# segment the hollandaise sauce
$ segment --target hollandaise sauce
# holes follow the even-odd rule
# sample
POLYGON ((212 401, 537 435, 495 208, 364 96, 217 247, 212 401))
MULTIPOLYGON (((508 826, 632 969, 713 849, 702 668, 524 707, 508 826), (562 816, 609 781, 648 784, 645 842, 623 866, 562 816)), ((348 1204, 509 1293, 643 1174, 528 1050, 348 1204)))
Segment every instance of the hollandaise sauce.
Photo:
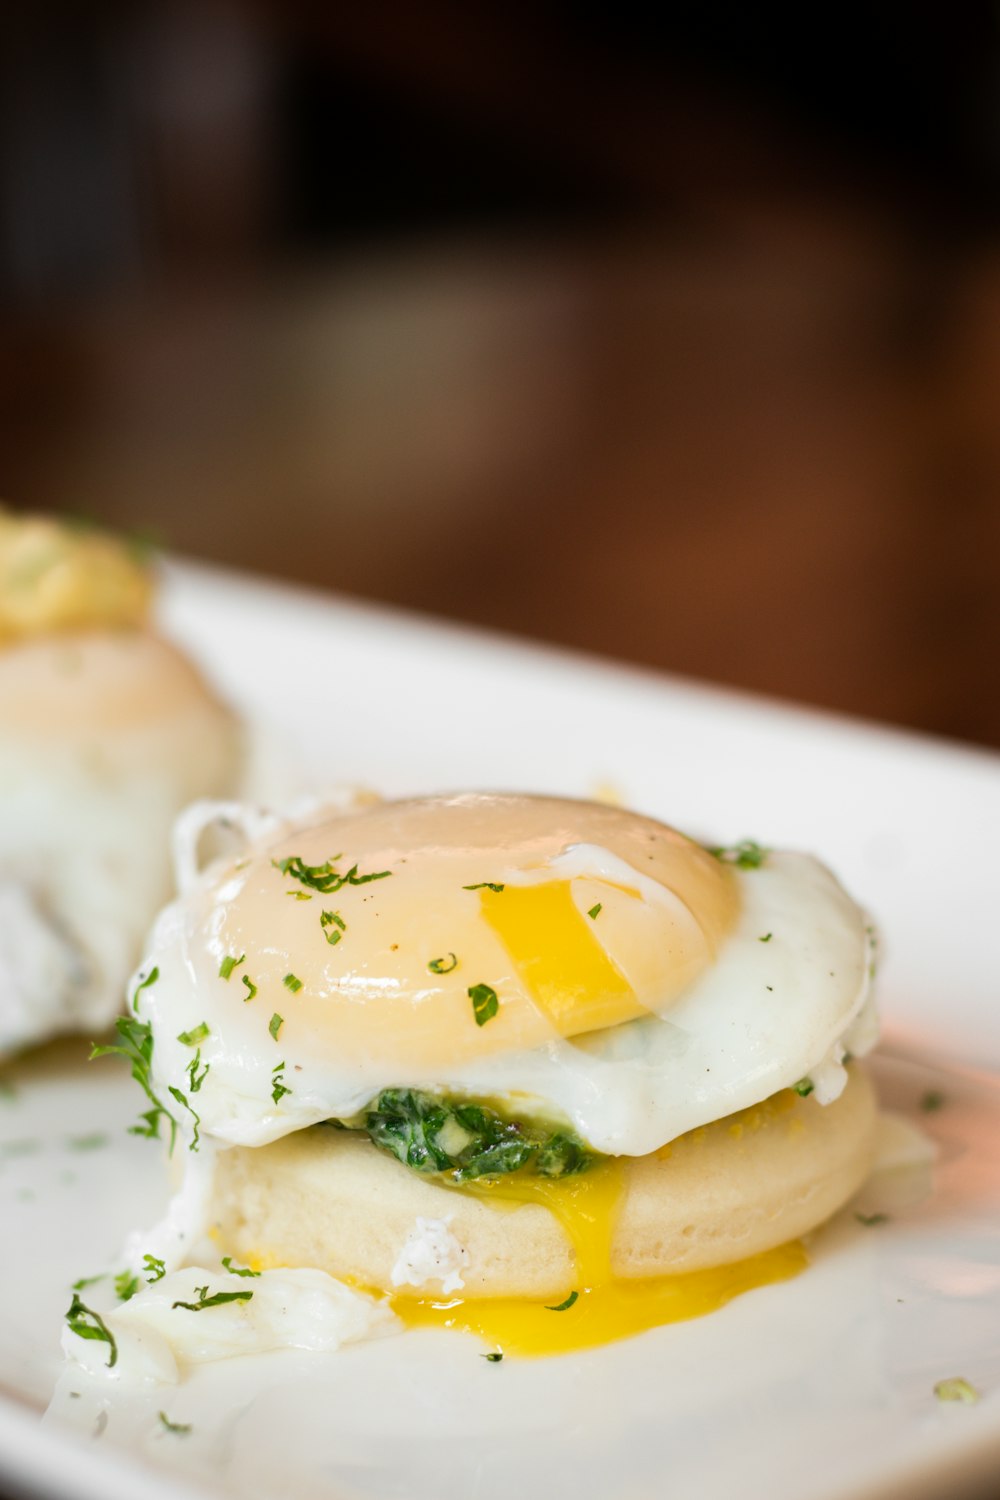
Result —
POLYGON ((39 516, 18 516, 0 507, 0 647, 36 636, 71 630, 135 628, 145 623, 149 612, 153 585, 151 574, 127 543, 92 528, 39 516))
POLYGON ((808 1264, 801 1242, 793 1242, 733 1264, 678 1275, 647 1278, 624 1278, 613 1275, 610 1249, 624 1185, 622 1164, 611 1160, 580 1174, 553 1180, 516 1174, 509 1178, 470 1182, 460 1189, 502 1204, 541 1203, 557 1217, 572 1243, 575 1260, 575 1285, 562 1299, 548 1302, 517 1298, 423 1299, 398 1296, 392 1299, 393 1309, 409 1327, 445 1327, 478 1334, 499 1352, 527 1356, 562 1353, 611 1342, 660 1325, 692 1319, 717 1309, 745 1291, 794 1277, 808 1264))

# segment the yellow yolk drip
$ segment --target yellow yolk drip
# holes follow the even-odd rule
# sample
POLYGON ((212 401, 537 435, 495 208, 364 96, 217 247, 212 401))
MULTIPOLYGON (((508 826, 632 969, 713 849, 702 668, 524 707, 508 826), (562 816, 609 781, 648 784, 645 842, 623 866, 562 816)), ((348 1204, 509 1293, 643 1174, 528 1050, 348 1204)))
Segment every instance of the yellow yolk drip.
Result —
POLYGON ((571 1292, 549 1303, 520 1298, 499 1298, 434 1300, 395 1296, 390 1303, 396 1313, 409 1327, 446 1327, 477 1334, 500 1352, 528 1356, 562 1353, 611 1342, 660 1325, 696 1318, 719 1308, 752 1288, 789 1279, 805 1268, 808 1259, 800 1242, 793 1242, 733 1264, 679 1275, 648 1278, 616 1278, 611 1271, 611 1243, 623 1186, 622 1164, 612 1160, 579 1175, 556 1180, 532 1177, 468 1183, 461 1189, 486 1198, 541 1203, 559 1219, 573 1246, 575 1258, 575 1299, 571 1292))
POLYGON ((559 880, 526 887, 507 885, 501 893, 485 889, 480 892, 483 916, 503 943, 531 995, 563 1037, 610 1026, 649 1013, 639 1002, 632 988, 606 952, 574 902, 569 880, 559 880))

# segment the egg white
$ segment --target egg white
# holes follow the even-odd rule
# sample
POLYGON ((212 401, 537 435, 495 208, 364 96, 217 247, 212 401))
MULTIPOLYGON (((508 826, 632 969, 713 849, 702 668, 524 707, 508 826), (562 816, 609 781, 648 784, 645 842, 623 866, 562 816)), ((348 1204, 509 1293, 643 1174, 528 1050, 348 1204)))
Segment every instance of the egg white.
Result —
MULTIPOLYGON (((690 1131, 812 1077, 821 1103, 834 1099, 844 1086, 843 1056, 866 1052, 875 1040, 874 1017, 868 999, 873 947, 867 917, 820 861, 800 853, 773 852, 761 868, 732 870, 741 895, 738 917, 711 965, 664 1012, 567 1039, 554 1037, 540 1046, 449 1066, 414 1066, 405 1077, 389 1076, 376 1056, 345 1063, 317 1059, 293 1040, 268 1035, 269 999, 252 1031, 241 1014, 233 1020, 233 995, 218 974, 218 955, 203 942, 204 901, 219 873, 210 871, 162 914, 153 931, 142 972, 158 969, 158 980, 140 994, 140 1014, 151 1021, 155 1038, 154 1077, 165 1097, 169 1085, 185 1091, 193 1051, 177 1037, 204 1024, 210 1033, 200 1045, 200 1062, 210 1068, 194 1102, 203 1134, 232 1145, 262 1145, 325 1119, 354 1117, 385 1087, 413 1086, 515 1102, 518 1109, 566 1121, 596 1152, 642 1156, 690 1131), (273 1101, 274 1069, 292 1091, 273 1101)), ((492 867, 499 879, 521 884, 545 878, 628 878, 643 900, 674 903, 672 894, 597 846, 569 846, 541 872, 505 871, 501 849, 492 867)), ((207 930, 218 930, 240 885, 238 874, 216 886, 207 930)), ((287 993, 273 1002, 286 1013, 295 1000, 287 993)), ((289 950, 280 958, 294 974, 297 955, 289 950)))

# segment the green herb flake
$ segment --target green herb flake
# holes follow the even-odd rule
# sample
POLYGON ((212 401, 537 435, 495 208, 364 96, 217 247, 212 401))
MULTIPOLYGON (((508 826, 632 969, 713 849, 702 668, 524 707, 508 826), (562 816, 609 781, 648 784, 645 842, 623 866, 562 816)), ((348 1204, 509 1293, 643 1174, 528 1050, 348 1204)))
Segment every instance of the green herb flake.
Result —
POLYGON ((219 972, 219 976, 225 980, 229 980, 236 968, 243 964, 246 958, 245 952, 238 956, 230 955, 224 956, 220 963, 219 972))
MULTIPOLYGON (((177 1119, 163 1103, 152 1087, 151 1068, 154 1043, 150 1024, 140 1022, 132 1016, 122 1016, 114 1023, 120 1040, 119 1044, 104 1046, 91 1045, 90 1059, 111 1055, 123 1056, 131 1065, 132 1078, 140 1085, 153 1107, 140 1115, 142 1122, 129 1128, 129 1133, 151 1138, 159 1138, 161 1120, 167 1119, 170 1125, 169 1151, 173 1153, 178 1125, 177 1119)), ((154 969, 146 983, 152 983, 158 971, 154 969)))
POLYGON ((889 1216, 882 1212, 877 1212, 870 1214, 864 1214, 857 1211, 854 1215, 857 1222, 866 1227, 875 1227, 889 1222, 889 1216))
POLYGON ((283 1060, 272 1069, 272 1100, 276 1105, 281 1098, 292 1093, 291 1089, 283 1083, 284 1070, 286 1065, 283 1060))
POLYGON ((497 994, 490 986, 481 983, 470 987, 467 992, 472 1003, 474 1018, 477 1026, 481 1027, 497 1014, 499 1006, 497 994))
POLYGON ((114 1289, 119 1300, 123 1302, 130 1300, 140 1289, 140 1282, 139 1278, 126 1269, 114 1277, 114 1289))
POLYGON ((748 870, 761 868, 772 851, 751 839, 746 839, 733 846, 724 846, 709 848, 707 852, 722 862, 732 864, 741 869, 748 870))
POLYGON ((979 1390, 963 1377, 951 1377, 936 1383, 933 1389, 937 1399, 943 1402, 956 1402, 969 1405, 975 1404, 980 1400, 981 1394, 979 1390))
POLYGON ((452 972, 458 966, 458 959, 454 952, 450 952, 446 955, 430 960, 427 966, 430 972, 440 975, 452 972))
POLYGON ((806 1098, 814 1092, 815 1085, 811 1079, 807 1077, 798 1081, 793 1087, 793 1091, 801 1097, 806 1098))
POLYGON ((325 910, 321 913, 320 922, 321 928, 328 944, 333 946, 340 942, 343 935, 346 930, 346 924, 338 911, 325 910))
POLYGON ((159 554, 165 551, 168 544, 164 534, 158 527, 136 527, 122 534, 122 541, 138 566, 149 567, 159 554))
POLYGON ((251 1001, 255 998, 258 992, 258 988, 252 980, 248 976, 244 975, 241 980, 248 992, 245 998, 244 1003, 251 1001))
POLYGON ((72 1284, 71 1291, 76 1292, 81 1291, 88 1287, 106 1279, 108 1273, 100 1273, 96 1275, 88 1277, 82 1277, 72 1284))
POLYGON ((66 1149, 79 1152, 87 1152, 102 1149, 108 1146, 111 1139, 104 1133, 96 1132, 91 1134, 67 1138, 66 1149))
POLYGON ((758 941, 762 943, 767 943, 771 941, 773 936, 773 932, 769 932, 765 935, 760 937, 758 941))
POLYGON ((496 1363, 502 1362, 504 1356, 502 1352, 498 1351, 491 1351, 481 1355, 487 1362, 496 1363))
POLYGON ((273 1039, 277 1041, 280 1030, 284 1023, 284 1019, 279 1013, 275 1012, 271 1018, 268 1029, 273 1039))
POLYGON ((192 1428, 192 1424, 178 1423, 172 1422, 163 1411, 158 1411, 158 1418, 164 1430, 170 1433, 178 1435, 185 1435, 191 1432, 192 1428))
POLYGON ((209 1296, 207 1285, 194 1288, 198 1300, 196 1302, 176 1301, 171 1304, 171 1310, 182 1309, 198 1312, 212 1307, 234 1302, 243 1302, 251 1300, 254 1294, 249 1290, 233 1292, 219 1292, 209 1296))
POLYGON ((287 891, 286 895, 298 901, 311 901, 313 898, 312 894, 306 891, 287 891))
POLYGON ((199 1092, 210 1070, 210 1064, 206 1063, 199 1074, 201 1063, 200 1047, 196 1052, 195 1056, 186 1069, 189 1077, 190 1091, 194 1093, 199 1092))
POLYGON ((178 1034, 177 1040, 187 1047, 197 1046, 209 1037, 210 1029, 206 1022, 202 1022, 191 1030, 178 1034))
POLYGON ((134 992, 132 1002, 132 1007, 133 1013, 137 1014, 140 994, 146 989, 158 981, 160 971, 158 966, 154 966, 149 973, 137 986, 134 992))
POLYGON ((36 1138, 21 1138, 0 1143, 0 1158, 6 1159, 17 1158, 35 1154, 42 1149, 42 1142, 36 1138))
POLYGON ((291 993, 298 993, 303 987, 303 982, 293 973, 287 973, 283 979, 283 984, 291 993))
POLYGON ((930 1113, 939 1111, 945 1104, 945 1096, 943 1092, 937 1089, 925 1091, 920 1100, 920 1108, 923 1112, 930 1113))
POLYGON ((261 1273, 248 1268, 237 1267, 233 1265, 231 1256, 226 1256, 222 1258, 222 1264, 226 1271, 235 1276, 242 1278, 254 1278, 259 1277, 261 1273))
POLYGON ((603 903, 599 902, 587 911, 587 916, 594 921, 603 909, 603 903))
POLYGON ((359 886, 391 876, 392 872, 388 870, 359 874, 357 862, 345 873, 341 874, 336 868, 336 862, 343 857, 339 853, 320 865, 312 866, 305 864, 299 856, 290 856, 278 861, 272 860, 272 865, 284 875, 297 881, 301 884, 324 894, 335 893, 346 885, 359 886))
MULTIPOLYGON (((200 1143, 200 1116, 191 1105, 188 1099, 180 1089, 172 1085, 168 1085, 168 1093, 192 1116, 193 1124, 193 1134, 189 1149, 193 1152, 198 1152, 200 1143)), ((192 1066, 197 1066, 197 1058, 192 1066)))
POLYGON ((70 1306, 64 1317, 71 1331, 82 1339, 104 1342, 109 1346, 107 1368, 113 1368, 117 1362, 118 1353, 116 1340, 101 1316, 83 1304, 75 1291, 70 1306))
POLYGON ((546 1310, 557 1312, 562 1312, 568 1310, 577 1302, 579 1295, 578 1291, 574 1290, 570 1294, 563 1302, 558 1305, 552 1306, 546 1306, 546 1310))
POLYGON ((500 893, 504 891, 505 887, 504 883, 497 883, 485 881, 461 887, 465 890, 474 891, 482 889, 487 889, 495 893, 500 893))
POLYGON ((164 1278, 166 1274, 165 1261, 148 1253, 143 1256, 143 1271, 151 1273, 146 1276, 147 1284, 152 1284, 164 1278))

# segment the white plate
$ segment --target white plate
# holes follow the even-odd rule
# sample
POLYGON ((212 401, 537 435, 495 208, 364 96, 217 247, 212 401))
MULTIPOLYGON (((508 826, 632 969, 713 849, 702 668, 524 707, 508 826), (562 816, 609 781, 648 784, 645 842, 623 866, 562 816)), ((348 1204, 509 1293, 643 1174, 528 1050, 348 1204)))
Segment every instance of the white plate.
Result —
POLYGON ((879 1075, 884 1098, 923 1126, 939 1145, 934 1194, 916 1202, 912 1183, 884 1178, 867 1188, 863 1210, 889 1209, 889 1222, 863 1229, 848 1210, 815 1241, 813 1266, 794 1282, 750 1293, 709 1318, 653 1331, 629 1342, 557 1359, 487 1364, 465 1336, 415 1332, 325 1356, 292 1353, 203 1367, 181 1387, 108 1395, 63 1375, 58 1399, 40 1423, 60 1373, 58 1338, 70 1281, 112 1260, 127 1228, 156 1219, 167 1188, 156 1145, 124 1134, 136 1108, 133 1085, 113 1064, 83 1066, 84 1045, 66 1042, 6 1071, 17 1092, 0 1103, 0 1481, 61 1500, 188 1496, 201 1487, 243 1497, 356 1500, 547 1500, 555 1490, 587 1500, 691 1494, 702 1500, 870 1500, 885 1495, 954 1497, 1000 1468, 1000 1037, 996 947, 1000 829, 1000 764, 995 757, 187 565, 170 570, 164 617, 264 734, 259 776, 290 790, 358 780, 390 794, 475 786, 589 794, 609 784, 631 805, 723 842, 747 836, 820 851, 879 919, 887 945, 880 985, 888 1039, 879 1075), (977 1406, 942 1405, 932 1394, 936 1380, 963 1375, 984 1393, 977 1406), (193 1427, 186 1437, 163 1431, 158 1410, 193 1427), (929 1115, 918 1108, 928 1088, 943 1092, 944 1106, 929 1115))

